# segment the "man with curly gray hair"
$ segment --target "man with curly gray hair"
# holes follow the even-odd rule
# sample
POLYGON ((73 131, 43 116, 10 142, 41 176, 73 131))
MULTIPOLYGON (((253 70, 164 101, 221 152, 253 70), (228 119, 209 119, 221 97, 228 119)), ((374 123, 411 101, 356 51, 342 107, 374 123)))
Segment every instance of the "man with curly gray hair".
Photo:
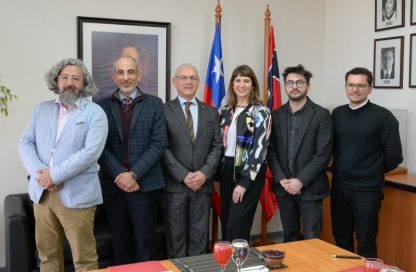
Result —
POLYGON ((96 243, 93 233, 93 224, 96 206, 102 202, 102 196, 97 171, 97 161, 103 150, 108 132, 108 123, 104 111, 87 97, 97 94, 98 91, 89 72, 80 60, 70 58, 59 61, 46 75, 46 81, 50 90, 57 94, 57 99, 43 102, 35 107, 30 121, 20 141, 19 149, 22 160, 30 176, 28 192, 34 204, 36 246, 39 253, 41 271, 64 271, 63 246, 65 235, 71 248, 75 270, 80 271, 93 270, 98 268, 96 248, 96 243))

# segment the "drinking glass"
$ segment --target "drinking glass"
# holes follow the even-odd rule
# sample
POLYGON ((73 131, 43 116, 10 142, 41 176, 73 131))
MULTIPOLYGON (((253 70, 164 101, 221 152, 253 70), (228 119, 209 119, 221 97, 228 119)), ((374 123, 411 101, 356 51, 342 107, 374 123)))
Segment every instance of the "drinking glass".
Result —
POLYGON ((402 271, 397 267, 393 266, 384 265, 382 269, 381 268, 380 272, 398 272, 402 271))
POLYGON ((373 258, 367 258, 364 263, 364 272, 379 272, 382 267, 383 269, 383 261, 379 259, 373 258))
POLYGON ((249 246, 247 241, 243 239, 236 239, 232 241, 233 252, 232 257, 234 263, 236 264, 238 272, 241 272, 241 269, 248 256, 249 250, 249 246))
POLYGON ((232 245, 230 242, 226 241, 217 241, 214 245, 214 247, 213 254, 216 261, 220 266, 221 268, 221 272, 224 272, 227 265, 231 258, 232 252, 232 245))

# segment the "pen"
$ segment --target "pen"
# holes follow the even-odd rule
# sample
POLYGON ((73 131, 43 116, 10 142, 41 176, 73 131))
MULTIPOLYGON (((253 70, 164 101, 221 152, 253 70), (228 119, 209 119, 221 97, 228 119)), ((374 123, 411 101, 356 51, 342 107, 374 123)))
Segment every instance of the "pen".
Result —
POLYGON ((361 257, 360 256, 346 255, 331 255, 331 257, 335 258, 339 258, 354 259, 361 259, 361 257))

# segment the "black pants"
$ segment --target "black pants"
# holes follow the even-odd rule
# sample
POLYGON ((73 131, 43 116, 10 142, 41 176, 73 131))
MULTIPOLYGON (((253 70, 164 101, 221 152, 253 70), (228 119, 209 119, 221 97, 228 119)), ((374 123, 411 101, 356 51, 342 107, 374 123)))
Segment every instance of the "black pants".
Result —
POLYGON ((251 183, 244 195, 242 202, 237 203, 233 203, 232 198, 233 190, 238 184, 238 175, 236 182, 233 182, 234 166, 234 158, 226 157, 221 178, 221 210, 222 240, 231 241, 235 239, 244 239, 249 241, 252 226, 257 206, 264 184, 266 168, 266 164, 262 165, 258 173, 255 181, 251 183))
POLYGON ((333 186, 331 196, 331 206, 332 228, 334 237, 338 246, 354 253, 354 239, 353 235, 355 230, 357 242, 357 253, 364 257, 377 257, 377 248, 376 241, 378 230, 378 216, 383 196, 381 189, 372 191, 356 191, 333 186))
POLYGON ((157 196, 157 191, 145 192, 139 192, 127 193, 118 189, 115 194, 104 194, 104 202, 107 215, 113 236, 114 256, 116 265, 152 260, 154 257, 154 241, 156 220, 157 196))
POLYGON ((305 239, 320 238, 322 227, 322 199, 307 201, 303 200, 297 195, 288 195, 278 198, 279 207, 281 220, 284 232, 284 242, 289 242, 301 240, 302 238, 300 234, 300 221, 302 218, 303 226, 303 238, 305 239))

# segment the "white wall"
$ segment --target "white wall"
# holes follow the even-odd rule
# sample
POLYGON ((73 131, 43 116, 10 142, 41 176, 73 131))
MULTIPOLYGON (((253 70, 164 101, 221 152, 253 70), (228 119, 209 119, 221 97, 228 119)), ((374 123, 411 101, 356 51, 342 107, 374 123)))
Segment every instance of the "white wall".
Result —
MULTIPOLYGON (((92 0, 86 1, 40 0, 36 1, 24 0, 2 0, 0 22, 0 73, 2 82, 9 86, 19 98, 12 105, 13 115, 8 118, 0 117, 0 174, 3 186, 0 192, 0 217, 4 219, 3 202, 5 196, 12 193, 26 192, 26 174, 17 152, 18 140, 28 120, 34 105, 43 100, 53 98, 52 94, 47 90, 43 78, 44 74, 54 63, 63 58, 77 56, 76 16, 171 22, 172 26, 171 55, 172 70, 181 63, 190 62, 198 66, 202 78, 205 78, 207 63, 214 32, 214 11, 217 0, 150 0, 92 0)), ((320 103, 324 94, 324 48, 325 0, 314 1, 304 0, 292 1, 288 0, 274 1, 228 0, 222 3, 223 12, 222 31, 225 76, 227 85, 232 68, 240 64, 249 64, 255 69, 262 83, 263 47, 263 24, 266 5, 269 1, 276 36, 280 68, 301 63, 314 72, 312 98, 320 103)), ((4 238, 4 223, 0 223, 0 267, 5 265, 4 238)), ((282 230, 277 214, 269 225, 269 231, 282 230)), ((260 233, 260 219, 258 215, 252 233, 260 233)), ((202 98, 203 92, 202 86, 197 95, 202 98)), ((172 90, 172 97, 177 95, 172 90)))
MULTIPOLYGON (((0 194, 0 218, 4 218, 3 203, 6 194, 26 192, 25 172, 17 153, 18 140, 35 104, 53 96, 46 88, 43 78, 44 73, 58 60, 65 57, 76 57, 76 16, 171 22, 172 26, 171 55, 172 69, 184 62, 191 62, 199 68, 201 77, 205 77, 208 58, 214 31, 214 10, 217 0, 149 0, 99 0, 81 1, 45 0, 34 1, 26 0, 2 0, 0 22, 0 74, 2 82, 9 86, 20 98, 12 104, 13 114, 8 118, 0 117, 0 174, 3 184, 0 194)), ((405 35, 404 58, 404 90, 375 89, 370 97, 372 101, 388 108, 408 110, 407 137, 407 166, 411 172, 416 173, 416 143, 412 140, 416 134, 416 111, 415 104, 416 89, 408 89, 409 35, 416 27, 409 27, 410 1, 406 0, 405 27, 374 33, 374 0, 342 0, 304 0, 292 1, 288 0, 272 1, 228 0, 222 3, 223 10, 222 33, 226 85, 233 67, 243 63, 252 65, 262 83, 263 47, 263 23, 265 7, 269 1, 275 32, 280 70, 287 66, 301 63, 314 74, 310 96, 316 102, 323 105, 338 105, 346 103, 343 87, 345 72, 355 66, 366 66, 372 71, 373 39, 405 35)), ((0 266, 4 266, 4 223, 0 223, 0 266)), ((281 230, 277 212, 269 226, 269 231, 281 230)), ((260 213, 257 213, 253 234, 260 233, 260 213)), ((201 86, 197 96, 202 97, 203 91, 201 86)), ((172 98, 176 95, 172 87, 172 98)))
POLYGON ((409 58, 410 34, 416 32, 416 26, 410 26, 410 0, 405 0, 405 27, 376 32, 374 30, 374 17, 375 1, 371 0, 351 0, 347 1, 343 0, 326 1, 325 44, 326 46, 324 72, 325 76, 324 81, 325 94, 321 103, 328 105, 338 105, 347 103, 347 101, 343 87, 345 82, 344 77, 346 72, 354 67, 361 66, 365 67, 372 71, 373 69, 373 53, 374 39, 400 36, 404 36, 403 89, 373 89, 372 93, 369 97, 371 101, 390 109, 407 110, 408 114, 406 142, 402 145, 407 147, 405 151, 406 156, 404 164, 410 172, 416 173, 416 143, 414 139, 416 135, 416 88, 409 89, 409 58))

